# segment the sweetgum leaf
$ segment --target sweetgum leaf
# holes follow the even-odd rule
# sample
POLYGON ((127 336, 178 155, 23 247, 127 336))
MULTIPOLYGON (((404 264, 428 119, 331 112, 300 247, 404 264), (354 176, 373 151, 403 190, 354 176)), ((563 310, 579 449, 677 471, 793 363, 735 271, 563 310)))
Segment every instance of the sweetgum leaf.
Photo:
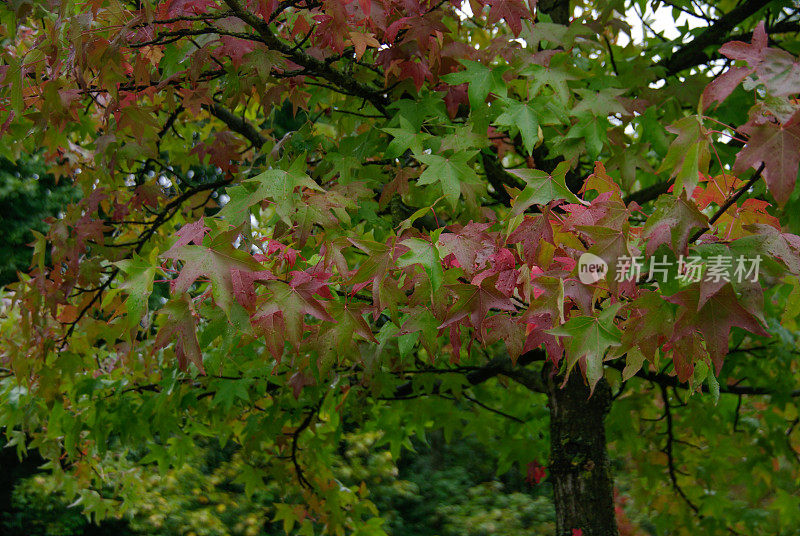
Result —
POLYGON ((561 199, 575 203, 589 205, 569 190, 565 183, 565 177, 570 165, 561 161, 552 173, 534 169, 524 169, 512 170, 513 174, 525 181, 526 187, 517 197, 513 205, 512 214, 517 215, 521 214, 534 204, 545 205, 554 200, 561 199))
POLYGON ((701 284, 696 284, 666 299, 670 302, 683 306, 675 325, 674 342, 695 332, 702 335, 711 358, 715 366, 715 371, 718 376, 725 356, 728 352, 728 341, 731 327, 739 327, 759 336, 768 336, 758 319, 741 305, 731 284, 727 283, 717 292, 702 304, 701 284))
POLYGON ((572 318, 562 325, 547 331, 551 334, 567 338, 563 341, 566 349, 567 369, 567 375, 579 360, 585 359, 586 367, 586 376, 592 391, 603 375, 603 362, 606 351, 612 346, 617 346, 621 344, 621 332, 614 322, 614 318, 622 305, 618 303, 606 308, 597 316, 579 316, 572 318))
POLYGON ((700 173, 706 173, 710 162, 710 155, 707 131, 698 116, 689 116, 679 120, 667 129, 678 136, 671 144, 658 172, 669 171, 671 177, 675 179, 675 193, 679 194, 681 190, 685 190, 691 196, 698 183, 700 173))
POLYGON ((800 163, 800 111, 797 111, 789 121, 784 124, 776 124, 771 122, 755 125, 749 125, 741 129, 750 136, 746 145, 737 155, 733 169, 733 173, 741 173, 751 167, 757 168, 764 163, 763 176, 771 193, 779 205, 784 205, 788 200, 794 189, 800 163))
POLYGON ((454 210, 461 194, 461 182, 473 182, 478 180, 477 175, 468 162, 476 155, 478 151, 463 151, 447 157, 436 155, 419 155, 418 160, 427 165, 416 184, 423 185, 439 183, 441 187, 443 194, 450 205, 454 210))
POLYGON ((431 283, 431 289, 434 293, 441 287, 443 280, 443 271, 438 251, 435 245, 427 241, 415 238, 410 238, 401 242, 402 245, 409 248, 409 251, 397 259, 397 263, 399 267, 406 267, 418 264, 423 267, 431 283))

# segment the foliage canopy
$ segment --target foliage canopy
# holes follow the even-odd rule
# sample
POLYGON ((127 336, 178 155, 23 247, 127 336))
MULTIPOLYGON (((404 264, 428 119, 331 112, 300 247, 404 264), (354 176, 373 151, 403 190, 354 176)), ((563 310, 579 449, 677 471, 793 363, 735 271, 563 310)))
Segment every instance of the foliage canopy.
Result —
POLYGON ((655 33, 633 41, 622 14, 645 8, 645 1, 577 2, 502 0, 214 0, 21 2, 0 5, 0 131, 3 156, 13 160, 42 149, 48 171, 81 193, 35 240, 30 270, 3 295, 0 422, 12 445, 39 449, 67 491, 98 517, 125 511, 138 472, 115 474, 113 492, 100 495, 110 461, 121 453, 136 464, 181 465, 208 436, 234 444, 248 467, 235 478, 250 494, 269 487, 286 534, 384 534, 385 527, 368 486, 338 481, 333 461, 345 434, 356 428, 377 434, 395 458, 434 428, 450 440, 476 435, 498 454, 498 471, 522 470, 549 450, 558 534, 616 535, 608 466, 630 472, 635 506, 651 516, 651 533, 774 533, 789 534, 798 520, 797 312, 800 308, 800 245, 796 181, 800 159, 799 10, 786 2, 671 2, 674 16, 686 11, 706 22, 675 43, 655 33), (607 278, 586 283, 579 260, 588 252, 611 268, 607 278), (643 259, 642 272, 617 279, 613 270, 643 259), (605 413, 612 457, 606 456, 605 413))

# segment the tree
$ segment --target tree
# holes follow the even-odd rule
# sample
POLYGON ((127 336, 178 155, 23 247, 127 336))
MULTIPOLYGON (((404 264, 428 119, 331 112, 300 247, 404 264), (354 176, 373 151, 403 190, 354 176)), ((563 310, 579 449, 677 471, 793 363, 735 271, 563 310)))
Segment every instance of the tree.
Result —
POLYGON ((248 492, 277 481, 281 497, 275 518, 289 533, 384 534, 368 488, 338 483, 330 466, 343 433, 354 427, 378 431, 395 456, 433 428, 449 439, 474 431, 498 453, 500 471, 537 465, 549 437, 548 477, 553 484, 557 535, 618 535, 611 462, 633 471, 634 488, 657 499, 639 503, 641 511, 654 510, 652 532, 665 534, 664 523, 709 534, 790 531, 798 515, 795 353, 800 264, 795 185, 800 155, 798 9, 771 2, 671 2, 672 10, 705 22, 674 43, 653 31, 640 42, 620 43, 629 27, 619 14, 642 9, 644 2, 462 1, 97 0, 87 3, 16 2, 0 8, 5 39, 1 65, 3 150, 10 158, 43 146, 52 172, 83 192, 36 242, 29 276, 9 289, 3 317, 1 422, 12 445, 35 447, 88 510, 101 517, 126 505, 124 480, 112 496, 99 495, 108 450, 146 449, 139 464, 178 465, 207 435, 268 456, 239 477, 248 492), (740 430, 748 419, 746 440, 726 439, 719 430, 740 430))

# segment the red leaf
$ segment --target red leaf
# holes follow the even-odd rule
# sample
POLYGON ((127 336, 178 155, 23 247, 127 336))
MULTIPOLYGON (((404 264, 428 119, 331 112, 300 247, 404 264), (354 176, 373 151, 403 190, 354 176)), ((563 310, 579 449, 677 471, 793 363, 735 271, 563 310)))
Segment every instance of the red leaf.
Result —
POLYGON ((763 53, 768 44, 768 39, 765 30, 765 25, 763 21, 757 25, 754 31, 751 44, 749 44, 739 41, 734 41, 726 43, 720 47, 719 52, 730 59, 746 61, 750 67, 755 68, 758 63, 763 59, 763 53))
POLYGON ((163 256, 170 259, 180 248, 193 243, 201 247, 204 236, 210 229, 205 226, 203 216, 198 221, 184 225, 182 228, 175 233, 178 237, 178 239, 163 256))
POLYGON ((208 12, 209 8, 217 7, 216 1, 212 0, 169 0, 160 6, 159 10, 161 14, 161 18, 171 18, 198 15, 208 12))
POLYGON ((755 71, 751 68, 743 67, 733 67, 713 80, 704 90, 702 96, 703 110, 707 109, 712 103, 724 101, 748 75, 755 71))
POLYGON ((529 484, 533 485, 537 485, 545 478, 546 474, 546 468, 541 465, 538 461, 532 461, 527 464, 527 473, 526 480, 529 484))
POLYGON ((491 23, 496 23, 502 18, 507 22, 515 37, 518 37, 522 28, 522 19, 530 18, 531 13, 521 0, 487 0, 491 7, 487 20, 491 23))
MULTIPOLYGON (((768 336, 756 317, 745 309, 739 302, 732 286, 728 283, 703 303, 700 285, 696 284, 666 299, 671 302, 686 307, 681 312, 676 324, 671 344, 678 344, 682 338, 691 336, 692 332, 699 332, 703 337, 710 355, 715 365, 717 374, 719 374, 725 356, 728 352, 728 343, 731 327, 739 327, 761 336, 768 336)), ((696 352, 688 355, 698 355, 696 352)))
POLYGON ((781 125, 770 122, 756 125, 749 124, 740 129, 750 136, 746 145, 737 155, 733 170, 734 174, 741 173, 751 167, 758 168, 763 162, 764 166, 763 175, 771 193, 780 206, 785 205, 794 189, 800 163, 800 111, 797 111, 786 123, 781 125))
POLYGON ((291 386, 295 399, 298 399, 300 395, 303 388, 308 385, 313 385, 314 381, 313 377, 307 376, 300 372, 295 372, 290 378, 287 382, 287 385, 291 386))
POLYGON ((495 288, 495 277, 490 277, 481 282, 480 286, 472 285, 456 285, 451 288, 458 298, 438 329, 442 329, 469 317, 470 324, 481 334, 484 329, 483 324, 490 309, 509 311, 516 311, 515 305, 504 295, 495 288))
POLYGON ((554 239, 553 230, 549 220, 549 216, 550 212, 549 208, 544 208, 542 214, 531 216, 526 215, 523 221, 509 236, 508 243, 513 244, 522 242, 523 248, 522 258, 529 267, 539 263, 539 256, 543 242, 547 242, 554 245, 554 239))
POLYGON ((202 361, 202 356, 196 334, 196 324, 189 299, 182 298, 172 300, 160 311, 167 315, 168 319, 161 328, 156 338, 155 349, 163 348, 174 342, 175 346, 175 353, 178 360, 178 365, 181 370, 186 371, 189 363, 195 364, 201 373, 205 374, 202 361))
POLYGON ((259 271, 242 270, 237 268, 231 268, 231 279, 234 295, 239 303, 248 310, 252 310, 256 304, 255 281, 265 281, 277 279, 269 270, 259 271))
POLYGON ((486 319, 483 325, 488 332, 485 339, 486 344, 492 344, 500 340, 504 341, 508 354, 514 364, 521 354, 522 356, 524 344, 526 341, 526 331, 527 325, 505 314, 496 314, 486 319))

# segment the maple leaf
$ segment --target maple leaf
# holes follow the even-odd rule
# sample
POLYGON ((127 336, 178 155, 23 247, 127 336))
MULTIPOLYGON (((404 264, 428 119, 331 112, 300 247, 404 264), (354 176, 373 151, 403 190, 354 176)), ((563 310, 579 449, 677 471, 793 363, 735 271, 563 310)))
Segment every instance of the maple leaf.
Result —
POLYGON ((190 301, 185 295, 171 300, 158 312, 167 316, 167 320, 159 331, 155 341, 155 349, 163 348, 174 342, 176 355, 179 368, 184 371, 188 370, 189 363, 194 364, 199 370, 201 374, 205 374, 200 348, 196 333, 196 324, 190 301))
POLYGON ((528 155, 531 155, 535 146, 542 141, 538 114, 534 107, 527 103, 523 103, 512 99, 502 99, 506 105, 506 109, 494 122, 495 125, 508 128, 514 136, 518 131, 521 136, 523 144, 528 155))
POLYGON ((350 36, 350 41, 353 45, 355 50, 356 59, 360 61, 365 52, 367 47, 379 48, 380 44, 375 38, 374 34, 370 33, 365 33, 350 31, 348 35, 350 36))
POLYGON ((287 384, 291 387, 294 398, 298 400, 304 386, 315 385, 314 378, 301 372, 296 372, 287 380, 287 384))
POLYGON ((336 323, 330 323, 325 326, 325 331, 319 334, 319 339, 326 348, 322 349, 337 362, 341 361, 344 356, 351 352, 355 341, 355 335, 359 335, 363 339, 376 344, 378 343, 363 315, 370 306, 366 304, 353 303, 331 302, 328 308, 328 314, 337 319, 336 323))
POLYGON ((540 255, 545 244, 555 245, 554 240, 553 228, 549 220, 550 214, 550 208, 544 207, 541 214, 530 216, 526 216, 517 228, 508 236, 508 243, 513 244, 522 243, 522 258, 529 267, 535 265, 543 264, 540 255))
POLYGON ((755 67, 763 58, 763 52, 768 44, 768 37, 765 30, 765 24, 761 20, 754 30, 752 39, 750 44, 739 41, 733 41, 723 44, 718 51, 730 59, 746 61, 751 67, 755 67))
POLYGON ((399 120, 400 128, 384 128, 383 131, 393 136, 393 140, 388 146, 385 152, 386 158, 396 158, 402 155, 409 149, 416 155, 421 155, 423 151, 423 144, 426 139, 431 138, 429 134, 415 130, 412 124, 403 116, 399 116, 399 120))
POLYGON ((727 283, 714 294, 702 302, 701 284, 694 284, 682 291, 665 299, 670 302, 683 307, 676 322, 672 343, 695 332, 700 333, 705 341, 708 351, 715 366, 716 374, 719 375, 725 356, 728 352, 728 343, 731 327, 739 327, 757 335, 768 336, 756 317, 741 305, 731 284, 727 283))
POLYGON ((436 355, 436 344, 439 331, 438 326, 440 323, 433 315, 430 309, 423 307, 414 307, 410 309, 408 318, 401 327, 400 335, 409 335, 419 333, 420 342, 427 352, 432 361, 436 355))
POLYGON ((487 0, 491 7, 487 19, 489 23, 493 24, 497 22, 502 18, 507 22, 515 37, 518 37, 522 29, 522 19, 530 18, 531 14, 529 10, 521 0, 487 0))
POLYGON ((409 238, 400 243, 410 250, 397 259, 397 265, 402 268, 418 264, 422 266, 429 279, 431 286, 431 291, 435 292, 441 287, 443 279, 443 271, 440 258, 439 253, 435 245, 427 241, 415 238, 409 238))
POLYGON ((589 112, 582 112, 576 115, 576 120, 565 137, 565 140, 575 139, 583 142, 590 157, 594 159, 598 157, 602 151, 604 145, 607 141, 607 135, 611 125, 606 116, 597 116, 589 112))
POLYGON ((800 92, 800 64, 792 54, 784 50, 769 48, 764 51, 763 62, 762 60, 755 69, 758 75, 759 81, 763 82, 769 94, 780 97, 792 95, 800 92))
MULTIPOLYGON (((546 66, 531 64, 519 73, 528 76, 531 84, 529 96, 537 96, 544 86, 548 86, 554 90, 556 99, 565 107, 569 101, 571 93, 568 83, 569 81, 578 79, 576 71, 569 62, 568 54, 562 53, 553 56, 546 66)), ((539 22, 534 26, 539 29, 544 24, 539 22)))
POLYGON ((454 233, 442 233, 439 237, 438 243, 441 256, 453 255, 457 261, 459 266, 464 269, 467 275, 471 277, 475 272, 484 268, 490 258, 497 249, 492 239, 485 231, 489 228, 491 224, 479 224, 471 222, 454 233))
POLYGON ((488 345, 503 339, 509 356, 514 364, 523 352, 527 334, 527 324, 523 323, 509 315, 503 314, 497 314, 485 319, 482 326, 487 333, 484 342, 488 345))
POLYGON ((708 354, 703 345, 703 337, 698 333, 694 332, 663 345, 669 359, 672 359, 677 377, 680 382, 686 382, 692 380, 696 362, 706 359, 708 354))
POLYGON ((602 162, 596 161, 593 173, 584 181, 582 186, 578 193, 584 194, 589 190, 593 190, 600 194, 610 192, 617 195, 621 200, 622 195, 620 186, 606 171, 604 164, 602 162))
POLYGON ((742 238, 731 243, 731 247, 737 246, 738 251, 748 252, 748 256, 754 253, 761 254, 782 261, 790 272, 800 275, 800 238, 796 235, 782 232, 771 225, 758 223, 745 226, 745 229, 753 233, 753 235, 742 238))
POLYGON ((546 468, 541 465, 538 461, 532 461, 527 464, 527 471, 526 480, 529 484, 533 485, 537 485, 545 478, 546 474, 546 468))
POLYGON ((292 224, 291 216, 301 204, 294 191, 299 188, 306 188, 321 192, 325 191, 303 171, 304 162, 299 157, 288 171, 277 169, 270 169, 228 190, 231 199, 221 210, 218 215, 237 225, 249 218, 249 208, 266 199, 274 201, 275 211, 286 224, 292 224))
POLYGON ((253 324, 258 324, 265 320, 272 322, 266 318, 280 312, 285 328, 286 339, 296 348, 302 339, 306 323, 304 319, 305 314, 326 322, 337 322, 329 313, 326 308, 314 295, 328 286, 324 281, 305 272, 292 272, 292 278, 290 284, 280 281, 271 281, 266 284, 271 295, 252 317, 253 324))
POLYGON ((585 373, 592 392, 597 383, 603 377, 603 361, 606 351, 612 346, 617 346, 621 344, 621 332, 614 323, 614 317, 623 304, 617 303, 606 308, 597 316, 579 316, 572 318, 562 325, 547 331, 548 333, 562 337, 566 337, 565 345, 567 358, 567 376, 578 360, 585 360, 585 373))
POLYGON ((563 220, 564 230, 572 230, 580 226, 601 226, 620 230, 630 217, 630 211, 621 199, 612 192, 606 192, 601 194, 589 203, 563 205, 559 208, 564 209, 568 214, 567 218, 563 220))
MULTIPOLYGON (((618 260, 622 257, 630 257, 632 252, 627 239, 628 231, 627 225, 620 229, 616 229, 599 226, 579 226, 577 229, 587 236, 593 242, 587 253, 596 255, 606 262, 609 267, 614 267, 618 266, 618 260)), ((604 282, 611 290, 617 290, 618 284, 615 278, 609 278, 604 282)))
POLYGON ((708 134, 699 116, 688 116, 674 123, 667 130, 678 135, 671 145, 657 172, 670 171, 670 177, 675 179, 675 192, 679 193, 682 189, 686 191, 688 195, 692 195, 698 183, 700 174, 707 172, 710 160, 708 134))
POLYGON ((506 311, 515 311, 516 308, 509 298, 495 288, 496 276, 482 280, 480 285, 463 284, 448 286, 449 290, 456 296, 456 300, 438 329, 444 328, 468 318, 471 325, 482 336, 485 332, 484 321, 491 309, 506 311))
POLYGON ((439 155, 419 155, 418 159, 427 166, 418 179, 417 184, 422 185, 439 183, 443 193, 449 204, 454 210, 461 194, 461 183, 477 181, 479 177, 468 163, 479 151, 462 151, 446 158, 439 155))
POLYGON ((744 61, 748 62, 748 67, 735 66, 716 78, 704 89, 701 99, 705 110, 715 102, 723 102, 747 76, 754 73, 764 58, 764 54, 767 49, 768 40, 765 30, 765 26, 762 20, 756 27, 750 44, 739 41, 734 41, 723 44, 719 49, 720 53, 731 59, 744 61))
POLYGON ((721 235, 726 239, 735 239, 751 234, 746 230, 752 225, 766 225, 778 230, 780 230, 780 224, 778 218, 768 213, 767 210, 771 205, 767 202, 759 199, 749 198, 744 201, 741 205, 735 205, 730 208, 715 222, 715 226, 721 235))
POLYGON ((252 310, 256 304, 256 294, 254 286, 256 281, 268 281, 276 279, 276 276, 268 270, 250 271, 252 270, 244 270, 237 268, 231 268, 230 274, 232 287, 235 298, 245 309, 252 310))
MULTIPOLYGON (((254 272, 262 270, 262 266, 250 255, 233 247, 231 233, 222 233, 208 244, 208 246, 186 245, 177 248, 173 247, 162 255, 165 258, 183 262, 184 264, 177 278, 170 282, 172 293, 185 293, 193 283, 200 277, 208 277, 212 285, 212 294, 216 303, 225 311, 229 311, 235 295, 232 274, 234 270, 249 272, 254 272)), ((253 275, 253 280, 260 278, 253 275)), ((238 230, 233 232, 238 235, 238 230)))
MULTIPOLYGON (((553 323, 563 324, 565 320, 564 316, 565 296, 564 278, 545 275, 538 275, 532 278, 530 288, 530 292, 527 297, 529 301, 529 307, 523 316, 525 320, 532 316, 536 317, 545 314, 553 323)), ((532 322, 537 323, 536 319, 532 322)))
POLYGON ((207 12, 209 8, 218 6, 215 0, 169 0, 159 6, 159 11, 163 16, 160 18, 169 18, 195 15, 199 15, 207 12))
POLYGON ((474 61, 462 59, 458 61, 467 68, 466 70, 448 74, 442 77, 447 83, 455 85, 468 83, 468 99, 472 108, 477 109, 481 107, 490 93, 494 94, 500 97, 506 97, 508 86, 502 75, 509 68, 507 65, 491 68, 474 61))
POLYGON ((393 278, 388 276, 389 271, 396 267, 398 258, 401 252, 404 252, 405 248, 392 248, 386 245, 371 241, 356 239, 349 239, 349 241, 368 255, 352 276, 349 283, 355 286, 371 283, 375 319, 388 306, 394 320, 398 313, 398 305, 397 296, 401 293, 398 288, 398 282, 393 278))
POLYGON ((164 254, 164 256, 170 255, 181 248, 192 243, 199 246, 201 245, 206 234, 210 229, 205 225, 203 216, 198 221, 186 224, 182 228, 175 232, 175 234, 178 238, 164 254))
POLYGON ((694 192, 692 198, 697 204, 697 208, 704 211, 712 202, 721 207, 735 191, 745 184, 733 174, 723 172, 719 175, 709 178, 701 177, 700 181, 705 184, 705 188, 698 187, 694 192))
POLYGON ((120 288, 129 293, 125 303, 127 310, 127 324, 129 328, 134 328, 143 318, 147 311, 149 298, 152 293, 155 274, 161 272, 158 268, 140 257, 137 253, 132 258, 115 263, 120 269, 127 276, 120 288))
POLYGON ((569 164, 561 161, 552 173, 531 169, 525 169, 511 170, 511 173, 525 181, 526 187, 516 198, 513 205, 512 214, 517 215, 521 214, 533 204, 545 205, 553 200, 562 199, 580 204, 588 205, 589 203, 582 200, 569 190, 565 183, 566 174, 569 168, 569 164))
POLYGON ((701 98, 704 110, 709 108, 713 103, 724 101, 739 85, 746 77, 754 72, 754 69, 745 67, 733 67, 714 79, 704 90, 701 98))
POLYGON ((651 362, 655 362, 658 349, 671 338, 675 317, 672 305, 666 302, 658 293, 643 289, 640 295, 627 308, 629 313, 626 319, 621 323, 622 337, 622 345, 613 350, 613 356, 619 356, 628 353, 628 360, 631 356, 629 352, 638 352, 651 362))
POLYGON ((691 233, 695 228, 708 229, 708 218, 698 210, 694 204, 686 199, 685 193, 681 193, 680 197, 672 195, 662 195, 656 200, 654 213, 647 220, 642 231, 642 237, 646 242, 646 253, 650 257, 659 246, 669 241, 670 248, 678 255, 686 254, 688 250, 688 244, 691 233))
POLYGON ((750 123, 739 129, 750 136, 744 148, 739 151, 732 171, 736 174, 741 173, 751 167, 757 168, 763 163, 763 175, 770 192, 778 203, 782 207, 788 200, 794 189, 800 163, 800 111, 797 111, 785 124, 777 124, 770 122, 754 125, 750 123))

